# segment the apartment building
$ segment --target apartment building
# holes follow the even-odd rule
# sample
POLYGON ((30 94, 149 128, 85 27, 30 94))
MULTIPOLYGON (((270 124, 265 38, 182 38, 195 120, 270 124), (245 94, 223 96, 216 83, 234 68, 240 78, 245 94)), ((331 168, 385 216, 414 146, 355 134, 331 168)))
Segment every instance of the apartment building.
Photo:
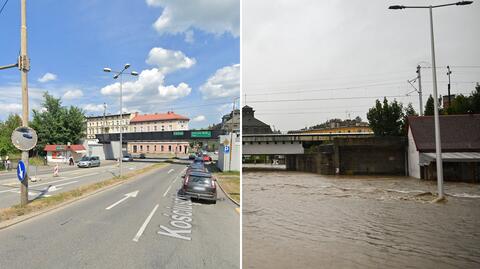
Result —
POLYGON ((122 116, 122 121, 120 118, 120 114, 110 114, 103 116, 104 115, 98 116, 92 116, 86 117, 86 139, 95 139, 97 134, 119 133, 121 128, 123 128, 123 132, 129 132, 129 126, 130 122, 136 114, 134 113, 123 113, 122 116))

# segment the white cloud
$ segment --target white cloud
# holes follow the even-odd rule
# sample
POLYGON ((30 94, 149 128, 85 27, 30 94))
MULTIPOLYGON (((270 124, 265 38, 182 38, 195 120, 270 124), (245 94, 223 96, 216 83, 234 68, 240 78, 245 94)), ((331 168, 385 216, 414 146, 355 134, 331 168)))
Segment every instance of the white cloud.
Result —
POLYGON ((51 81, 53 81, 57 79, 57 75, 52 73, 47 73, 49 72, 45 73, 42 77, 38 79, 39 82, 44 83, 51 81))
POLYGON ((104 109, 104 105, 102 104, 87 104, 82 106, 84 110, 86 110, 88 112, 102 112, 104 109))
POLYGON ((234 64, 236 65, 227 66, 217 70, 214 75, 209 78, 200 88, 200 91, 203 95, 204 99, 224 97, 229 97, 238 96, 240 93, 240 64, 234 64))
POLYGON ((22 109, 22 105, 21 104, 13 103, 7 104, 9 103, 2 103, 0 106, 0 114, 3 114, 4 117, 7 118, 9 114, 21 114, 22 109))
POLYGON ((203 115, 200 115, 195 117, 191 120, 194 122, 199 122, 207 120, 205 119, 207 118, 203 115))
POLYGON ((194 34, 193 30, 189 30, 185 32, 185 37, 184 41, 191 44, 195 42, 194 34))
POLYGON ((164 74, 165 74, 184 68, 189 68, 195 64, 196 60, 192 58, 187 57, 183 52, 179 51, 168 50, 160 47, 155 47, 150 50, 146 63, 158 66, 159 70, 164 74))
POLYGON ((153 26, 160 34, 167 33, 174 34, 183 33, 194 28, 210 33, 218 35, 225 33, 229 33, 236 37, 239 37, 240 13, 240 0, 212 0, 208 1, 202 0, 146 0, 147 4, 151 6, 163 8, 161 16, 156 21, 153 26))
POLYGON ((63 99, 68 100, 76 99, 81 97, 83 96, 83 92, 79 89, 72 89, 74 90, 69 90, 64 93, 63 98, 63 99))
POLYGON ((187 96, 191 93, 191 89, 188 85, 188 84, 182 82, 176 87, 172 85, 166 86, 159 86, 158 91, 159 91, 159 95, 167 100, 174 100, 187 96))

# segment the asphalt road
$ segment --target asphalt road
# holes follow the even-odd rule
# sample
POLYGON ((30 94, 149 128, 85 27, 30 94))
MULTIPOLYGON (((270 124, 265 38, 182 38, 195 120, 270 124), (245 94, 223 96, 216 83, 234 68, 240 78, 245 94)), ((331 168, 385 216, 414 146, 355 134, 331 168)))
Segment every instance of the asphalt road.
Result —
POLYGON ((62 208, 15 225, 0 231, 0 268, 239 268, 240 258, 240 217, 235 209, 235 205, 225 198, 219 189, 219 199, 216 204, 208 204, 177 199, 177 191, 181 185, 181 174, 186 165, 172 164, 150 174, 94 195, 62 208), (129 192, 134 197, 128 197, 129 192))
MULTIPOLYGON (((42 197, 70 190, 82 186, 108 179, 118 175, 119 171, 118 167, 110 162, 105 165, 103 163, 100 167, 86 168, 81 168, 73 167, 61 168, 58 177, 54 177, 52 171, 47 171, 37 174, 38 181, 34 182, 29 182, 29 200, 33 200, 42 197)), ((15 174, 4 175, 0 180, 0 208, 9 207, 19 203, 20 199, 20 184, 15 174)), ((143 168, 152 164, 149 162, 124 162, 122 170, 126 173, 143 168)))

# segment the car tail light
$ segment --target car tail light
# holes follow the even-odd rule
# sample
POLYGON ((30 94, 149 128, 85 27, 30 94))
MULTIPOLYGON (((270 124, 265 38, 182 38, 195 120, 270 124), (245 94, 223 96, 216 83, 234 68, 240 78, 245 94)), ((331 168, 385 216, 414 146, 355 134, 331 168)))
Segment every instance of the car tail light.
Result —
POLYGON ((211 182, 211 184, 212 188, 216 188, 215 182, 216 181, 212 179, 211 182))

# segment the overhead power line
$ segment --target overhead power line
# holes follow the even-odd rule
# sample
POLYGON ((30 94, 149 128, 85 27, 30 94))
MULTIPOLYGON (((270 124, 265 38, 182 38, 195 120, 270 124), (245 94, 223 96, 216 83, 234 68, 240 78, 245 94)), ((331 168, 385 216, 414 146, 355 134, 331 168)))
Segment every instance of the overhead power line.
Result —
POLYGON ((319 101, 338 100, 342 100, 363 99, 368 99, 389 98, 404 98, 409 97, 411 96, 403 95, 391 95, 389 96, 367 96, 347 97, 341 97, 323 98, 319 98, 299 99, 287 99, 267 100, 258 100, 250 101, 249 99, 248 103, 267 103, 286 102, 294 102, 315 101, 319 101))
POLYGON ((0 15, 1 15, 5 7, 9 0, 6 0, 0 9, 0 15))

